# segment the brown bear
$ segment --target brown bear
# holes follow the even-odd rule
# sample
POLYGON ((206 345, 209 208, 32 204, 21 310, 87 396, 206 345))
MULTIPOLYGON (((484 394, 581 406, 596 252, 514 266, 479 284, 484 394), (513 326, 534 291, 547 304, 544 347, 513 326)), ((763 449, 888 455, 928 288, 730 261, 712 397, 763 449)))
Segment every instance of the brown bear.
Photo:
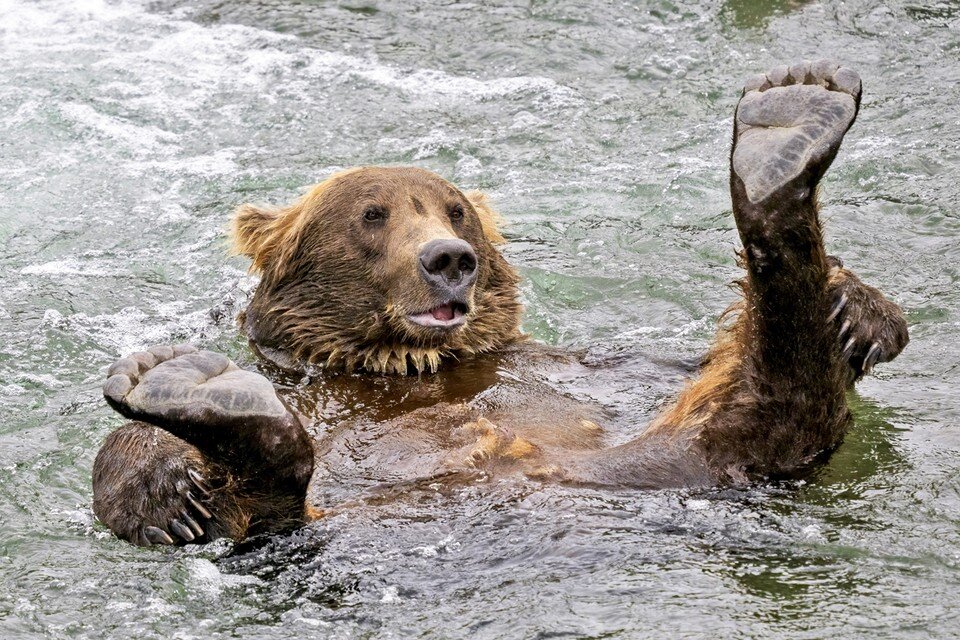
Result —
POLYGON ((157 347, 119 360, 109 370, 103 393, 112 407, 133 420, 110 435, 96 459, 93 473, 95 514, 120 537, 138 544, 179 544, 281 529, 308 521, 361 489, 386 497, 421 482, 453 483, 490 476, 634 488, 707 487, 799 474, 838 445, 851 421, 845 392, 877 363, 895 358, 908 342, 906 324, 900 309, 825 253, 815 191, 859 109, 861 86, 857 73, 826 61, 777 68, 748 80, 735 114, 730 179, 734 216, 743 245, 742 299, 728 310, 699 374, 639 437, 619 446, 606 446, 602 411, 558 392, 537 373, 578 366, 576 357, 529 342, 519 330, 518 276, 500 254, 497 216, 480 193, 464 193, 437 175, 417 168, 359 168, 333 175, 286 209, 241 206, 232 229, 236 250, 249 257, 262 280, 240 322, 258 353, 277 368, 315 375, 323 384, 292 385, 281 397, 266 377, 240 368, 222 355, 185 346, 157 347))

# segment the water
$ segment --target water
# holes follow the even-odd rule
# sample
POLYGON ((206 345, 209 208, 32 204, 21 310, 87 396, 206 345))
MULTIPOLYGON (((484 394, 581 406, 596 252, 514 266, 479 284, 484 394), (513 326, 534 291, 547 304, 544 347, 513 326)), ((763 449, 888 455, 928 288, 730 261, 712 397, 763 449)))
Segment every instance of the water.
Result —
MULTIPOLYGON (((14 2, 0 1, 0 398, 0 635, 6 638, 390 637, 948 637, 960 635, 960 342, 960 215, 960 7, 956 3, 751 1, 626 3, 262 2, 14 2), (510 222, 508 257, 522 271, 527 330, 548 343, 612 353, 640 351, 667 359, 696 357, 708 344, 715 316, 732 298, 735 238, 726 186, 731 117, 740 78, 780 61, 832 56, 860 70, 866 91, 863 109, 823 189, 829 249, 906 308, 913 340, 903 355, 862 384, 853 402, 857 423, 830 463, 805 482, 707 494, 592 491, 510 484, 424 493, 395 505, 336 516, 289 537, 178 550, 138 549, 115 539, 91 517, 90 469, 101 440, 122 421, 98 397, 105 366, 122 353, 156 343, 185 340, 252 361, 231 320, 254 287, 243 260, 226 256, 223 230, 230 209, 244 200, 283 203, 334 169, 364 163, 412 163, 437 171, 465 188, 485 188, 510 222)), ((671 381, 613 388, 569 381, 567 390, 642 422, 668 394, 671 381)))

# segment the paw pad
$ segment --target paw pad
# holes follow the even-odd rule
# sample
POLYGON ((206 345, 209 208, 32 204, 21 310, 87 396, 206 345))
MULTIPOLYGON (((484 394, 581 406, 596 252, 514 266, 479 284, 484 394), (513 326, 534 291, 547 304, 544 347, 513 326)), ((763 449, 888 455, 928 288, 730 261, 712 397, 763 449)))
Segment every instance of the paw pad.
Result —
MULTIPOLYGON (((733 156, 733 170, 742 182, 748 199, 758 204, 783 188, 805 171, 811 170, 813 179, 818 179, 831 160, 856 115, 861 89, 860 79, 856 72, 825 60, 814 62, 803 61, 790 66, 782 65, 747 79, 736 113, 736 137, 733 156)), ((809 188, 797 193, 810 194, 809 188)))

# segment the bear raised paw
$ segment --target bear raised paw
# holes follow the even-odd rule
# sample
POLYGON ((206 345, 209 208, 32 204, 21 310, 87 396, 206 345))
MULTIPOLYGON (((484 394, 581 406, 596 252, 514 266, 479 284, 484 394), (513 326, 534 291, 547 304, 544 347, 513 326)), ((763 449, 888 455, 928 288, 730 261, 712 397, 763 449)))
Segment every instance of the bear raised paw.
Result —
POLYGON ((364 167, 335 174, 287 208, 242 206, 235 215, 233 237, 236 250, 249 257, 261 280, 240 322, 257 353, 283 369, 313 374, 320 382, 288 391, 296 412, 262 375, 241 369, 220 354, 183 347, 159 347, 124 358, 111 367, 103 392, 111 405, 132 421, 107 438, 94 466, 94 508, 99 518, 121 537, 137 544, 186 544, 296 526, 316 516, 315 504, 349 500, 349 495, 331 498, 339 487, 362 487, 376 495, 398 497, 405 487, 507 476, 529 481, 651 488, 736 484, 800 473, 839 444, 851 421, 845 391, 877 364, 895 358, 909 341, 901 309, 825 253, 815 192, 859 110, 862 84, 856 72, 827 61, 781 66, 747 81, 735 113, 730 185, 734 216, 743 247, 742 300, 733 306, 697 376, 639 437, 617 447, 606 446, 602 411, 559 393, 545 378, 581 366, 575 356, 529 342, 521 333, 517 275, 499 252, 498 217, 481 193, 465 193, 433 173, 417 168, 364 167), (326 497, 307 497, 315 466, 326 497), (314 439, 303 427, 315 419, 322 422, 314 439))

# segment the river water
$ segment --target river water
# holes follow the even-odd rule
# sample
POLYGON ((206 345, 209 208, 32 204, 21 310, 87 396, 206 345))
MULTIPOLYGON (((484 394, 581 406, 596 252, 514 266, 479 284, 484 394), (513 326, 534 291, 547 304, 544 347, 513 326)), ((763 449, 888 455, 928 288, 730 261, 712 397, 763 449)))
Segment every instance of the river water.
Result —
MULTIPOLYGON (((960 636, 960 323, 960 4, 947 2, 641 2, 241 1, 77 2, 0 0, 0 577, 0 634, 3 638, 420 637, 946 638, 960 636), (184 340, 253 361, 232 320, 254 287, 243 260, 227 256, 223 230, 232 207, 247 200, 284 203, 335 169, 360 164, 413 164, 435 170, 464 188, 485 188, 509 222, 507 256, 522 271, 527 330, 546 343, 612 353, 635 350, 667 359, 695 358, 708 344, 716 315, 731 299, 736 243, 726 186, 731 120, 741 78, 778 62, 827 56, 859 69, 865 88, 863 108, 822 190, 829 250, 906 308, 913 340, 902 356, 862 383, 852 399, 857 424, 828 464, 805 481, 714 493, 600 491, 507 484, 339 516, 279 538, 185 549, 140 549, 116 540, 91 515, 90 469, 103 437, 122 422, 99 398, 102 375, 114 357, 148 345, 184 340)), ((667 394, 669 384, 599 390, 582 384, 565 389, 642 424, 667 394)))

